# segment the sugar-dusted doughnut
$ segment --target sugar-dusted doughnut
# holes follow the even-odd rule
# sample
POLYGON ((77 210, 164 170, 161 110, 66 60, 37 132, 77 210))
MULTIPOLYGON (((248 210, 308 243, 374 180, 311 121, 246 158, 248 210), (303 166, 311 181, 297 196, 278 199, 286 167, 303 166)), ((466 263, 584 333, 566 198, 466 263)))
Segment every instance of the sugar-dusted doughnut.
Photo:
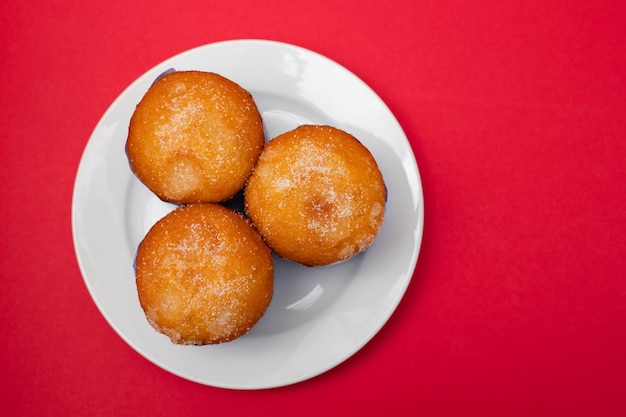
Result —
POLYGON ((256 161, 263 145, 265 138, 261 116, 251 94, 233 81, 215 73, 198 71, 176 71, 166 74, 153 83, 135 109, 130 121, 126 149, 131 168, 137 177, 162 200, 179 203, 218 202, 229 199, 242 188, 256 161))
POLYGON ((271 251, 247 219, 240 214, 218 204, 202 203, 180 206, 157 222, 149 231, 138 247, 135 264, 136 282, 139 300, 148 321, 155 329, 169 337, 173 343, 199 345, 220 343, 233 340, 247 333, 263 316, 273 296, 274 267, 271 251))
POLYGON ((309 266, 320 266, 347 259, 369 247, 374 241, 382 226, 385 210, 386 189, 382 175, 374 158, 367 148, 347 132, 330 126, 304 125, 278 136, 267 143, 245 188, 245 211, 268 244, 279 256, 309 266))

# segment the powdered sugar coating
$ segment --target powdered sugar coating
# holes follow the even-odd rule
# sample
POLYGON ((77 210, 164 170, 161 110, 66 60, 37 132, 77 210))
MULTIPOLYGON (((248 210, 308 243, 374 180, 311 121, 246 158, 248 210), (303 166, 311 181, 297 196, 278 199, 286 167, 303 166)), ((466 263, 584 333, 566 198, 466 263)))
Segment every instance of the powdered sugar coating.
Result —
POLYGON ((149 89, 138 105, 131 119, 126 147, 131 167, 140 180, 163 200, 183 203, 223 201, 231 197, 242 188, 254 165, 265 140, 261 116, 250 93, 235 83, 217 74, 197 71, 178 71, 163 75, 149 89))
POLYGON ((280 256, 309 266, 324 265, 346 259, 364 250, 372 244, 382 225, 385 209, 385 188, 383 178, 371 153, 355 138, 344 131, 328 126, 318 126, 306 125, 281 135, 266 144, 246 188, 245 200, 247 213, 270 246, 280 256))
POLYGON ((270 250, 247 220, 242 216, 218 204, 196 204, 179 207, 154 225, 139 246, 136 262, 136 281, 140 302, 148 320, 152 326, 178 344, 210 344, 230 341, 248 332, 262 316, 269 305, 273 294, 273 263, 270 250))

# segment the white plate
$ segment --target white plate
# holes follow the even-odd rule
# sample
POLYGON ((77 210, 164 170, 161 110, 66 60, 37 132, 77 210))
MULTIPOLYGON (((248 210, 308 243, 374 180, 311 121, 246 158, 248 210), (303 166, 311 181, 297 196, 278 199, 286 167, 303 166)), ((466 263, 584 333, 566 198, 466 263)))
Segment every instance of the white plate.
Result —
POLYGON ((342 66, 314 52, 284 43, 258 40, 239 40, 222 42, 199 47, 170 58, 142 75, 121 94, 102 117, 88 142, 78 169, 73 196, 72 213, 73 238, 79 266, 90 294, 104 317, 120 336, 141 355, 169 372, 206 385, 237 389, 254 389, 284 386, 314 377, 338 365, 363 347, 386 322, 400 301, 412 277, 421 244, 423 225, 423 198, 420 176, 409 142, 396 119, 380 98, 362 81, 342 66), (306 123, 334 125, 351 133, 370 149, 379 164, 388 188, 388 202, 384 225, 374 244, 365 252, 343 263, 328 267, 306 268, 281 260, 276 261, 274 298, 266 314, 250 333, 232 342, 209 346, 177 346, 149 326, 139 305, 134 279, 133 260, 137 245, 153 223, 174 207, 157 199, 130 172, 124 150, 129 120, 136 105, 155 78, 168 68, 205 70, 219 73, 238 83, 252 93, 262 114, 269 138, 306 123))

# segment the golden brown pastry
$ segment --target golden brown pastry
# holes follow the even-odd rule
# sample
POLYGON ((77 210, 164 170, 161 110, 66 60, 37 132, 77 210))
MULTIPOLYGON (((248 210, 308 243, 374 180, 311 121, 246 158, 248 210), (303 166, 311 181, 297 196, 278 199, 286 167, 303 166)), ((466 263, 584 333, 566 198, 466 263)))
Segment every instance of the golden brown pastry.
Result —
POLYGON ((264 314, 273 296, 274 267, 270 249, 247 219, 229 209, 217 204, 204 203, 180 206, 153 226, 139 245, 135 264, 137 289, 140 303, 150 324, 158 331, 168 336, 173 343, 198 345, 213 344, 234 340, 248 332, 264 314))
POLYGON ((279 256, 309 266, 325 265, 347 259, 364 250, 372 244, 382 225, 385 211, 386 190, 382 175, 371 153, 356 138, 344 131, 328 126, 305 125, 283 134, 267 143, 245 188, 245 206, 247 214, 268 244, 279 256))
POLYGON ((196 71, 176 71, 162 76, 151 86, 135 109, 130 122, 126 149, 131 168, 137 177, 162 200, 179 203, 218 202, 229 199, 242 188, 256 161, 265 140, 262 119, 251 94, 236 83, 215 73, 196 71))

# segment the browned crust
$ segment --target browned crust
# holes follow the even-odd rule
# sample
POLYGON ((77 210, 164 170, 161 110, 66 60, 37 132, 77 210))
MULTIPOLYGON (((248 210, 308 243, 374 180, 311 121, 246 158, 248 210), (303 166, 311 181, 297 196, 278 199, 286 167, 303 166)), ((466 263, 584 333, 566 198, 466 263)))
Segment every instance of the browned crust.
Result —
POLYGON ((264 314, 271 301, 273 293, 273 262, 270 250, 246 218, 220 205, 207 203, 181 206, 156 223, 147 234, 139 246, 136 261, 136 282, 140 303, 150 324, 158 331, 168 336, 174 343, 199 345, 226 342, 237 338, 248 332, 264 314))
POLYGON ((177 71, 161 77, 151 86, 135 109, 130 121, 126 149, 131 168, 138 178, 161 199, 178 203, 219 202, 230 198, 243 187, 259 155, 265 139, 261 116, 251 94, 233 81, 215 73, 196 71, 177 71))
POLYGON ((381 172, 369 150, 350 134, 337 128, 326 126, 305 125, 283 134, 267 143, 246 186, 245 201, 247 213, 268 244, 279 256, 309 266, 325 265, 347 259, 364 250, 372 244, 382 225, 384 219, 386 190, 381 172))

